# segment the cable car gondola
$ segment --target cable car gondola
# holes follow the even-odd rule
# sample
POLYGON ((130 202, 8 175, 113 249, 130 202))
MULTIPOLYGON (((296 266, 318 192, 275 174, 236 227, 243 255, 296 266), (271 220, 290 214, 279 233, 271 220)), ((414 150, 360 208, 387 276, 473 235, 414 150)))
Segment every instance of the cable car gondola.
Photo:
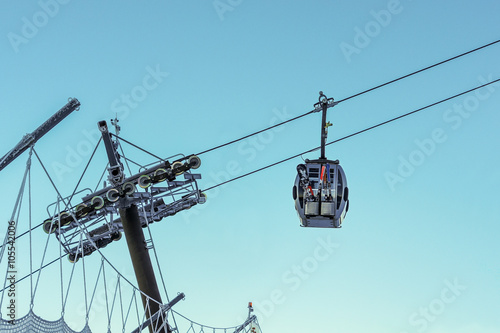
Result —
POLYGON ((327 108, 336 105, 332 98, 329 99, 320 91, 320 102, 314 105, 316 109, 321 108, 323 112, 322 123, 321 146, 321 157, 316 160, 305 160, 305 164, 299 164, 297 167, 297 174, 293 188, 293 198, 295 202, 295 208, 299 216, 301 226, 306 227, 340 228, 349 207, 347 180, 343 169, 340 165, 338 160, 328 160, 325 156, 325 147, 327 135, 327 128, 332 125, 326 122, 326 112, 327 108))
POLYGON ((306 160, 304 164, 297 165, 297 174, 293 190, 293 198, 295 201, 295 207, 300 218, 301 226, 308 227, 340 228, 348 209, 348 188, 345 174, 338 160, 334 161, 323 159, 316 160, 306 160))

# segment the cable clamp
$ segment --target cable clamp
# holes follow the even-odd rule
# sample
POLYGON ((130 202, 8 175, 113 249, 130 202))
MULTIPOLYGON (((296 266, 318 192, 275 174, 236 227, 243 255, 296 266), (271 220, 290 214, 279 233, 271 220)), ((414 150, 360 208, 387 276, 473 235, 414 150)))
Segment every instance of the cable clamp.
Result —
POLYGON ((334 98, 327 98, 321 90, 319 93, 320 94, 318 103, 314 104, 314 112, 318 112, 322 111, 324 105, 326 104, 328 109, 329 108, 332 107, 338 104, 338 102, 336 102, 335 103, 334 98))

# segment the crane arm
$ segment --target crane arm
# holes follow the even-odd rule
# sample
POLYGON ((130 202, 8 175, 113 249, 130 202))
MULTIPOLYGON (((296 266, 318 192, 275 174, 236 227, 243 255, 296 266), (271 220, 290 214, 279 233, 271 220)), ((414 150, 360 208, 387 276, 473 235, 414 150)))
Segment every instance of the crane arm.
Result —
POLYGON ((42 137, 72 112, 79 108, 80 102, 75 98, 71 98, 68 103, 64 106, 34 131, 32 133, 25 135, 17 145, 0 159, 0 171, 2 170, 42 137))

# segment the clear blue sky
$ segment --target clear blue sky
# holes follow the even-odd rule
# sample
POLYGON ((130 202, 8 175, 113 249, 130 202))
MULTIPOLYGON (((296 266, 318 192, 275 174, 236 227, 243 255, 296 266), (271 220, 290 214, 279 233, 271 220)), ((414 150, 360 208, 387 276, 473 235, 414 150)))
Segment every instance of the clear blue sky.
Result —
MULTIPOLYGON (((500 3, 496 1, 312 1, 150 1, 141 4, 130 1, 2 1, 0 15, 0 92, 1 133, 0 154, 4 153, 66 103, 68 97, 77 97, 83 105, 35 146, 63 193, 69 195, 84 167, 98 121, 119 115, 122 136, 160 156, 196 153, 311 110, 320 90, 337 100, 498 39, 500 3)), ((236 325, 246 314, 246 302, 253 301, 264 333, 298 332, 445 333, 500 332, 499 207, 500 84, 445 103, 412 116, 328 147, 327 157, 340 160, 347 175, 350 192, 350 209, 342 229, 300 229, 291 194, 299 158, 208 192, 208 203, 152 225, 169 293, 185 292, 187 298, 176 309, 196 321, 215 326, 236 325)), ((499 44, 400 82, 340 104, 329 111, 328 120, 334 123, 328 138, 332 140, 463 91, 500 76, 499 62, 499 44)), ((321 115, 316 114, 288 124, 267 134, 201 156, 202 188, 318 146, 321 115)), ((26 154, 0 173, 3 222, 8 222, 26 158, 26 154)), ((34 176, 39 185, 35 216, 40 221, 46 217, 44 207, 56 200, 36 162, 34 176)), ((105 248, 103 252, 131 273, 123 241, 105 248)), ((84 179, 83 187, 94 187, 103 168, 97 164, 84 179)), ((98 161, 105 161, 104 149, 100 148, 98 161)), ((51 299, 38 312, 51 309, 51 299)), ((310 153, 303 158, 316 158, 318 153, 310 153)))

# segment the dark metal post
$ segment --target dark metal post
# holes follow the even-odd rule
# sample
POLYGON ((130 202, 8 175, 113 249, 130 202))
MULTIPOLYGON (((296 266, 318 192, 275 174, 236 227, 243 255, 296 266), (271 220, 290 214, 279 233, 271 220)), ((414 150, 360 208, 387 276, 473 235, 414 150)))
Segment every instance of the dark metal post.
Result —
POLYGON ((326 100, 321 101, 322 113, 322 118, 321 139, 321 154, 320 159, 326 159, 325 152, 325 148, 327 137, 326 119, 328 106, 328 102, 326 98, 324 99, 326 100))
MULTIPOLYGON (((162 304, 162 302, 149 253, 147 248, 136 205, 132 204, 128 207, 123 207, 119 209, 119 213, 135 273, 138 284, 140 290, 151 298, 157 302, 149 301, 149 311, 146 315, 146 319, 154 315, 160 308, 156 302, 162 304)), ((161 327, 163 324, 163 320, 160 316, 148 327, 151 333, 154 327, 161 327)), ((141 295, 144 307, 148 306, 147 298, 143 295, 141 295)), ((159 332, 166 332, 170 333, 171 331, 167 324, 167 329, 158 331, 159 332)))
POLYGON ((327 128, 332 125, 330 122, 326 123, 327 109, 333 106, 339 103, 335 102, 333 98, 327 98, 321 90, 319 93, 319 102, 314 104, 315 109, 314 112, 322 111, 321 138, 321 155, 319 159, 326 160, 325 151, 326 144, 328 131, 327 128))
POLYGON ((122 183, 124 177, 123 172, 123 167, 120 162, 116 148, 111 138, 111 134, 109 133, 106 121, 99 121, 98 124, 99 129, 101 132, 106 151, 108 156, 109 164, 109 169, 108 167, 109 175, 108 179, 114 184, 122 183))

